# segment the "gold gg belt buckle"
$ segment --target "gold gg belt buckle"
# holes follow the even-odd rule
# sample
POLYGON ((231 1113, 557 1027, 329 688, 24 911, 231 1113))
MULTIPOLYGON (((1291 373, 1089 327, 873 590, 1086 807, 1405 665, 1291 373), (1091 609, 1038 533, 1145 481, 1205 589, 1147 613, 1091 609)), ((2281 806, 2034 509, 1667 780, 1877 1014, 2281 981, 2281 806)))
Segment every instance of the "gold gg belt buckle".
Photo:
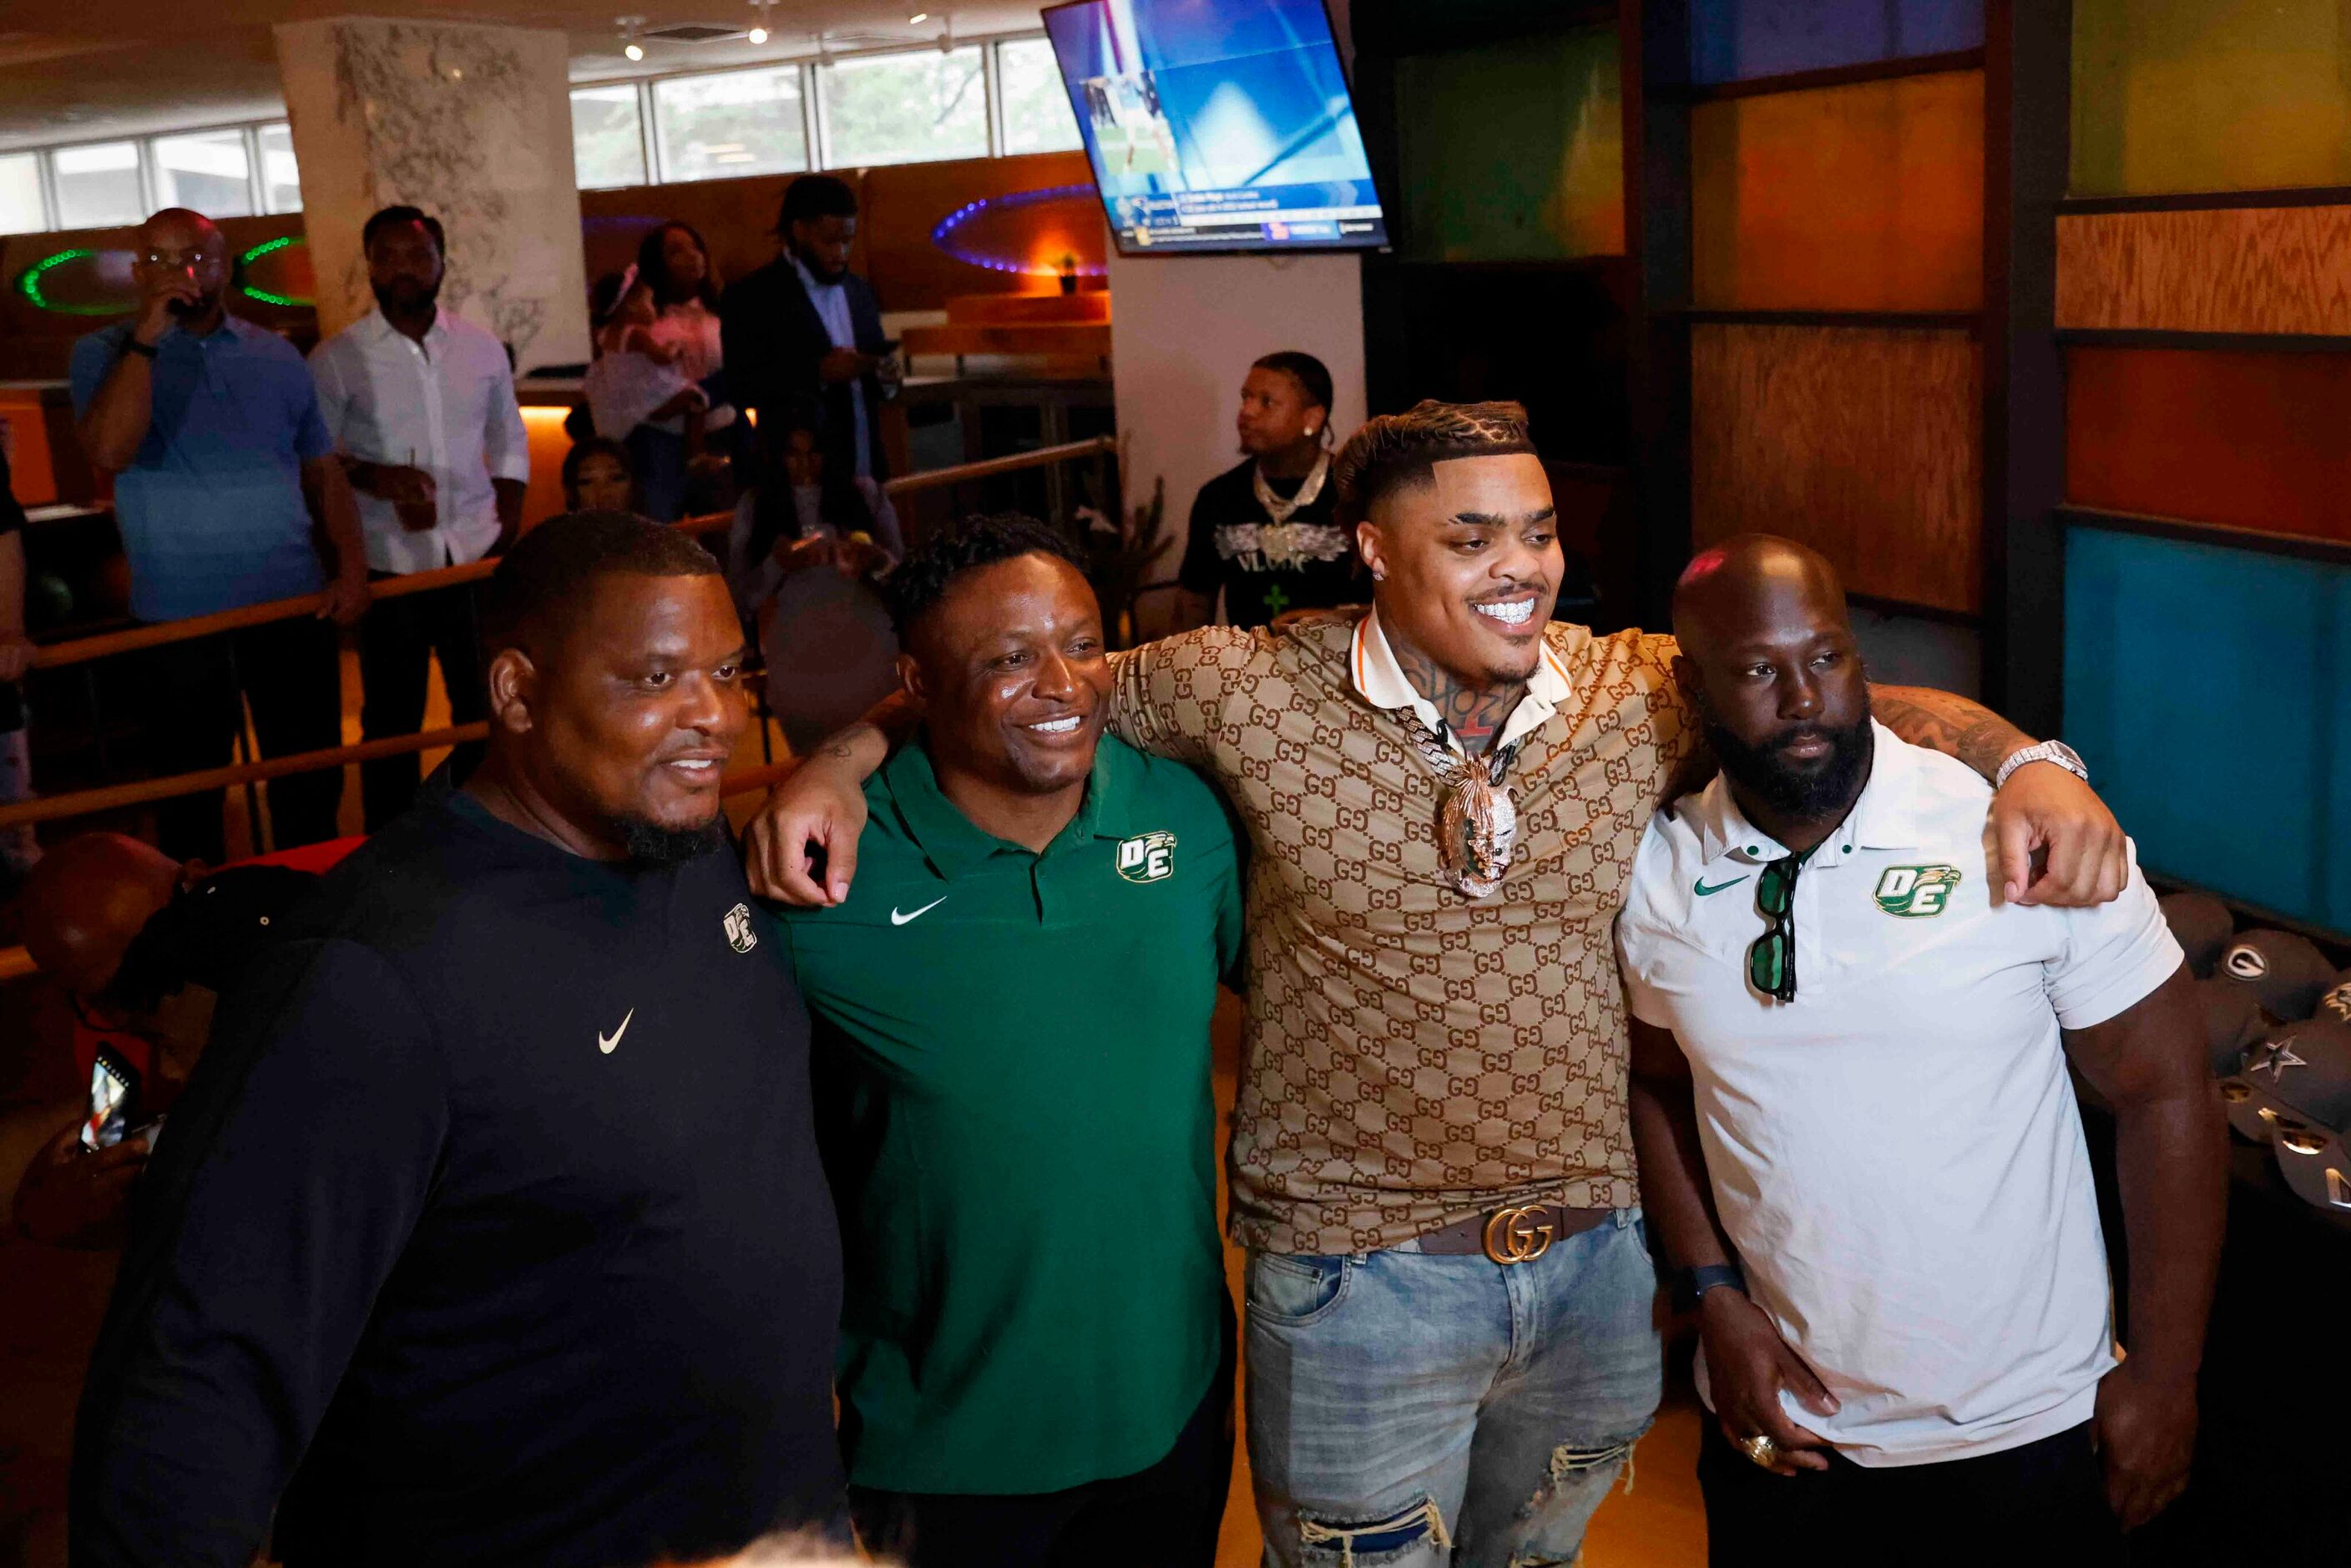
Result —
POLYGON ((1505 1266, 1533 1260, 1543 1255, 1555 1237, 1556 1228, 1549 1204, 1535 1204, 1498 1209, 1487 1219, 1482 1237, 1485 1254, 1493 1262, 1505 1266))

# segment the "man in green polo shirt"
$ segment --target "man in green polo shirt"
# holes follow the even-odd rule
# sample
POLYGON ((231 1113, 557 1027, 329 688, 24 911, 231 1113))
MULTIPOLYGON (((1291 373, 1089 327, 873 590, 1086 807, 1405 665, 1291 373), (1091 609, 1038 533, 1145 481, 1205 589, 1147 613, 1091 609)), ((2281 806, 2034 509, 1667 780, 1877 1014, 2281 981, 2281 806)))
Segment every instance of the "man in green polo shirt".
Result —
POLYGON ((891 583, 905 687, 925 703, 925 732, 867 782, 870 819, 853 894, 835 908, 785 910, 780 926, 815 1018, 820 1127, 841 1219, 847 1275, 839 1388, 853 1513, 867 1544, 924 1568, 1103 1563, 1206 1568, 1212 1563, 1230 1470, 1231 1333, 1216 1219, 1209 1030, 1217 981, 1239 958, 1242 905, 1235 837, 1218 796, 1192 772, 1102 735, 1110 684, 1097 601, 1060 535, 1024 517, 976 517, 935 535, 897 570, 891 583))

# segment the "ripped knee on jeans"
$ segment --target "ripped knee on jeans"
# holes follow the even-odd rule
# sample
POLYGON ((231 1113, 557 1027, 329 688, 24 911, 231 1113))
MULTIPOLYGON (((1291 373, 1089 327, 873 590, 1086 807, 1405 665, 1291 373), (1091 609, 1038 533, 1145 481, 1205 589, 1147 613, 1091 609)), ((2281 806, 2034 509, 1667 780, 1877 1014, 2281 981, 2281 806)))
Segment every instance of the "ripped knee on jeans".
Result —
POLYGON ((1357 1568, 1357 1564, 1377 1564, 1406 1551, 1426 1545, 1450 1551, 1451 1543, 1441 1512, 1434 1500, 1424 1495, 1408 1505, 1384 1517, 1358 1522, 1344 1522, 1315 1519, 1301 1509, 1299 1517, 1300 1540, 1304 1548, 1321 1548, 1326 1553, 1335 1547, 1340 1568, 1357 1568))
POLYGON ((1544 1490, 1546 1491, 1583 1473, 1603 1469, 1621 1460, 1624 1467, 1624 1490, 1629 1494, 1634 1485, 1634 1454, 1637 1436, 1594 1447, 1583 1447, 1565 1443, 1553 1449, 1549 1461, 1544 1490))

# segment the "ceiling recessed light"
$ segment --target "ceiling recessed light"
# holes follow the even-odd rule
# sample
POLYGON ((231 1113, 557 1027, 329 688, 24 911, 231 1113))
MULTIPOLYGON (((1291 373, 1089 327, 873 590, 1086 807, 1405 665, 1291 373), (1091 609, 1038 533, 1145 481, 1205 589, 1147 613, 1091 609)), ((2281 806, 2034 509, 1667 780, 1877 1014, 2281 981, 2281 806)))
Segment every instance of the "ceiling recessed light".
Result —
POLYGON ((909 16, 908 25, 913 26, 920 25, 928 19, 928 14, 925 12, 918 12, 909 16))

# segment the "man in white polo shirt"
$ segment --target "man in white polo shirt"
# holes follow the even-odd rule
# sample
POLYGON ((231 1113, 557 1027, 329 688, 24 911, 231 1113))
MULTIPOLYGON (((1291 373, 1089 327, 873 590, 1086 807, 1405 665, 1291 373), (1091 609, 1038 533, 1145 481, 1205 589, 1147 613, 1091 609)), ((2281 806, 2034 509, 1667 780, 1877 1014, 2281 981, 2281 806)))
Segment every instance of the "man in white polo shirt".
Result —
POLYGON ((2182 956, 2137 870, 2116 903, 2074 910, 1998 904, 1981 835, 1990 788, 1979 775, 1876 726, 1837 579, 1817 553, 1783 540, 1747 535, 1698 556, 1676 592, 1677 678, 1692 700, 1723 772, 1650 823, 1618 930, 1632 1010, 1633 1124, 1648 1226, 1701 1322, 1699 1390, 1717 1417, 1699 1461, 1715 1563, 1750 1563, 1764 1542, 1803 1541, 1839 1563, 2098 1563, 2184 1486, 2196 1426, 2196 1375, 2220 1237, 2226 1141, 2182 956), (2118 1326, 2068 1060, 2114 1109, 2131 1269, 2129 1296, 2118 1326))

